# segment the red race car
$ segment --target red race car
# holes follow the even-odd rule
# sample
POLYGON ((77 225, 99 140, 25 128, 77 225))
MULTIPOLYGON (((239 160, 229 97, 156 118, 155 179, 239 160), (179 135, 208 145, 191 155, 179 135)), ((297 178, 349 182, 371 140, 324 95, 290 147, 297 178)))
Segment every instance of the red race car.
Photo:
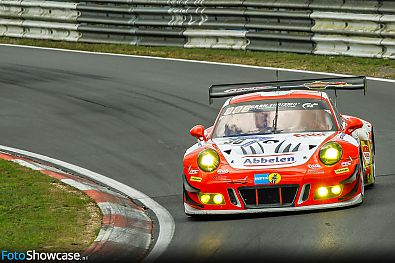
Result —
POLYGON ((200 124, 190 130, 191 135, 197 138, 197 143, 185 152, 183 164, 183 198, 186 215, 213 214, 229 214, 322 209, 348 206, 362 203, 364 194, 364 186, 375 184, 375 149, 373 127, 371 123, 356 117, 340 114, 325 90, 350 90, 366 90, 366 77, 350 77, 301 80, 213 85, 209 90, 210 103, 213 98, 229 97, 222 107, 214 125, 206 129, 200 124))

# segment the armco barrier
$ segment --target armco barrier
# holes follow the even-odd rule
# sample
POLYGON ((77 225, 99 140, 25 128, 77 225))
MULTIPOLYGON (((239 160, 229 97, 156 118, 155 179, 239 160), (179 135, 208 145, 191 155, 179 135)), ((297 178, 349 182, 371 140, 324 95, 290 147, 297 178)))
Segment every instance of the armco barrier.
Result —
POLYGON ((169 46, 252 50, 275 51, 337 55, 346 55, 364 57, 395 58, 395 1, 389 0, 213 0, 91 0, 87 1, 69 0, 48 1, 40 0, 0 0, 0 36, 32 38, 101 43, 118 43, 134 45, 169 46))
POLYGON ((76 20, 80 13, 76 8, 78 3, 74 2, 40 1, 27 1, 5 0, 0 0, 0 36, 24 38, 47 39, 69 41, 78 41, 81 35, 78 31, 78 25, 76 20))

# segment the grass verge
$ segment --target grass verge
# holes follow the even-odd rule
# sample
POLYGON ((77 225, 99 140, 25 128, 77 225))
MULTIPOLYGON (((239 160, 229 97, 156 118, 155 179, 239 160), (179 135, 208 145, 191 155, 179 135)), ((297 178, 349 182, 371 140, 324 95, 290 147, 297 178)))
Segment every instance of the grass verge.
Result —
POLYGON ((362 58, 339 56, 309 55, 277 52, 265 52, 234 50, 204 49, 188 49, 173 47, 150 47, 114 44, 97 44, 66 42, 46 40, 40 40, 24 39, 0 37, 0 43, 68 49, 110 53, 151 56, 171 58, 176 58, 240 64, 305 70, 369 76, 395 79, 395 60, 387 59, 362 58))
POLYGON ((12 162, 0 159, 0 248, 4 250, 15 251, 37 250, 43 252, 81 252, 91 244, 97 236, 101 223, 102 215, 95 202, 88 196, 82 192, 65 184, 58 180, 12 162))

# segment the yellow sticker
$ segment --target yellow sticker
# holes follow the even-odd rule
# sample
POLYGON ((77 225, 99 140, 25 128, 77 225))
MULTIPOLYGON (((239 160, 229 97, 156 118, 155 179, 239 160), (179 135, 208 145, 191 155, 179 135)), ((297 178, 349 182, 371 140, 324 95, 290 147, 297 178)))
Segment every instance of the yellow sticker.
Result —
POLYGON ((197 177, 191 176, 190 179, 190 181, 201 182, 202 180, 202 178, 201 177, 197 177))
POLYGON ((274 184, 278 184, 281 180, 281 175, 278 173, 271 173, 268 178, 270 183, 274 184))
POLYGON ((335 170, 335 173, 338 174, 345 173, 349 172, 349 168, 345 167, 347 168, 343 168, 335 170))

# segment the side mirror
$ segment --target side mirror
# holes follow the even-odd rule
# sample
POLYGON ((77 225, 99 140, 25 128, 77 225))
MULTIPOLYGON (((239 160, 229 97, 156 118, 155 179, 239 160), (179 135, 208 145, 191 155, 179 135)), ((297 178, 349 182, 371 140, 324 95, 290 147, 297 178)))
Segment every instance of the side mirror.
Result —
POLYGON ((203 125, 198 125, 194 126, 190 131, 190 133, 194 138, 195 136, 198 140, 202 141, 201 140, 207 141, 207 139, 204 133, 205 129, 203 125))
POLYGON ((363 127, 363 122, 359 119, 354 117, 350 117, 349 119, 348 117, 346 129, 345 133, 350 134, 356 130, 363 127))

